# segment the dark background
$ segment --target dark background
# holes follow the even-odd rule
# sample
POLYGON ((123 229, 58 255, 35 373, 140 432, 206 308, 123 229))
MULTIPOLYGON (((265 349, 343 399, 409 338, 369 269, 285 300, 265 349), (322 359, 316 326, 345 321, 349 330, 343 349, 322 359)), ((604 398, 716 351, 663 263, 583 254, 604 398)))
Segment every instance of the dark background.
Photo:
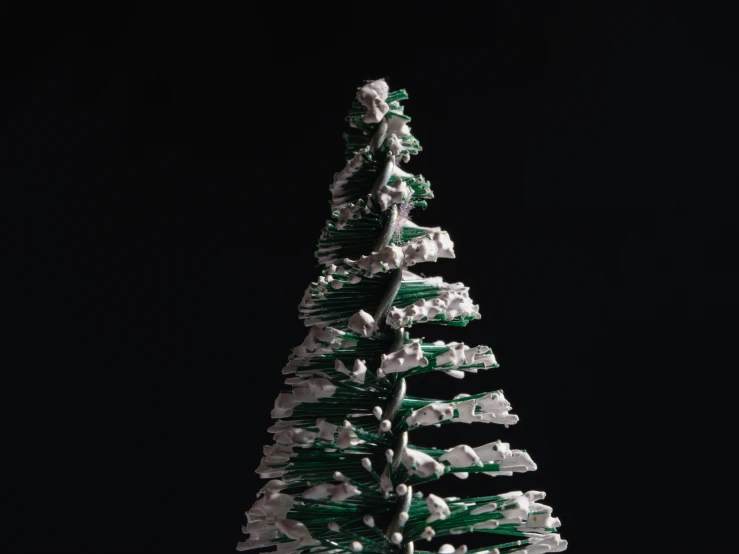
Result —
MULTIPOLYGON (((739 81, 733 51, 737 27, 727 13, 703 8, 665 8, 642 2, 623 9, 552 4, 464 10, 362 6, 352 12, 316 5, 302 12, 284 5, 139 11, 131 21, 75 31, 51 26, 45 43, 26 42, 26 55, 7 67, 5 78, 23 85, 2 90, 20 139, 41 148, 58 138, 46 175, 71 165, 69 154, 84 150, 90 161, 74 170, 98 185, 78 202, 92 207, 99 227, 108 231, 98 274, 141 289, 144 306, 133 332, 159 348, 159 354, 138 359, 146 388, 157 389, 161 552, 232 553, 260 482, 255 473, 287 354, 307 333, 296 314, 305 287, 319 275, 312 251, 328 212, 328 184, 342 166, 344 118, 356 89, 364 80, 387 76, 392 89, 407 88, 406 112, 424 149, 407 168, 430 179, 436 198, 411 216, 418 224, 442 226, 454 239, 457 258, 415 269, 467 284, 484 317, 461 330, 419 324, 411 335, 492 346, 502 368, 458 381, 435 375, 410 380, 410 394, 440 396, 502 388, 522 421, 515 427, 453 425, 419 432, 411 439, 441 447, 501 439, 530 452, 539 470, 510 478, 457 480, 448 476, 432 489, 454 495, 544 489, 572 552, 662 552, 671 544, 701 552, 700 543, 686 543, 681 532, 716 516, 712 504, 730 466, 724 451, 727 435, 714 432, 732 406, 721 399, 722 381, 735 370, 735 244, 739 81), (135 78, 131 93, 136 133, 128 135, 128 70, 135 78)), ((120 293, 112 285, 100 295, 103 301, 120 293)))
MULTIPOLYGON (((411 335, 491 345, 503 367, 459 382, 437 376, 410 381, 410 393, 448 397, 462 391, 504 389, 522 422, 510 429, 455 425, 416 433, 417 441, 442 446, 502 439, 529 451, 540 468, 532 474, 492 480, 446 478, 435 487, 448 495, 510 490, 546 490, 572 552, 667 552, 667 544, 687 546, 683 529, 713 515, 698 507, 710 497, 698 493, 698 485, 722 475, 727 465, 713 458, 722 443, 711 438, 721 410, 710 382, 734 365, 722 346, 735 341, 736 273, 732 268, 737 176, 739 81, 729 42, 736 29, 724 14, 641 6, 630 9, 540 7, 469 12, 462 23, 410 12, 364 25, 369 13, 344 20, 339 15, 312 14, 326 25, 283 25, 271 14, 249 24, 247 30, 214 16, 182 54, 175 41, 155 83, 162 102, 153 116, 151 178, 172 187, 168 209, 204 202, 191 213, 205 225, 209 238, 209 359, 207 365, 180 380, 182 398, 169 430, 175 453, 165 478, 176 482, 175 496, 165 498, 161 538, 171 552, 231 552, 259 484, 254 470, 268 436, 269 410, 283 378, 279 373, 290 347, 300 343, 306 332, 297 319, 297 305, 306 286, 320 274, 311 253, 327 215, 328 183, 342 165, 344 117, 356 88, 366 79, 388 76, 392 88, 407 88, 411 127, 425 149, 409 166, 429 179, 436 196, 427 210, 413 212, 414 221, 450 231, 458 258, 416 269, 469 285, 484 318, 462 330, 418 325, 411 335)), ((149 224, 162 231, 158 209, 149 224)))

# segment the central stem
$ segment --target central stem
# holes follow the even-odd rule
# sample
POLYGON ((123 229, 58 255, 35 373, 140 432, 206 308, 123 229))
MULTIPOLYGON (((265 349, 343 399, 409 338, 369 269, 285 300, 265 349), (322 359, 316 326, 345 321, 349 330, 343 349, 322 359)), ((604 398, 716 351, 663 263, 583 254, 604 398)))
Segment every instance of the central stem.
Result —
MULTIPOLYGON (((402 268, 397 268, 392 271, 387 288, 374 315, 378 331, 384 327, 387 315, 398 292, 402 281, 402 268)), ((395 386, 381 418, 392 422, 397 415, 406 393, 406 378, 400 377, 395 380, 395 386)), ((384 222, 382 232, 375 245, 374 251, 378 252, 389 244, 394 236, 398 219, 398 206, 393 203, 384 222)), ((402 529, 401 514, 409 511, 412 498, 412 487, 408 486, 404 495, 398 499, 396 511, 385 533, 388 538, 402 529)), ((376 203, 381 187, 388 183, 394 166, 394 157, 388 153, 387 158, 371 190, 371 194, 376 203)), ((391 478, 401 462, 403 452, 408 442, 408 432, 404 431, 398 435, 394 447, 393 457, 388 472, 391 478)), ((373 153, 382 146, 387 130, 387 121, 383 118, 371 141, 371 149, 373 153)), ((404 345, 405 330, 401 326, 396 331, 388 353, 396 352, 404 345)), ((412 541, 403 542, 403 554, 413 554, 414 546, 412 541)), ((378 433, 381 437, 384 433, 381 428, 378 433)))

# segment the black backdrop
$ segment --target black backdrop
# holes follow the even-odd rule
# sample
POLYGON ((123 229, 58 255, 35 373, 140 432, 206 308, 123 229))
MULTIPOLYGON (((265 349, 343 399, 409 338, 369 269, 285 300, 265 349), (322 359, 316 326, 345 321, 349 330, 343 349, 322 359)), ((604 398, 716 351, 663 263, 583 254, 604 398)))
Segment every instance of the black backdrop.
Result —
POLYGON ((232 552, 260 482, 255 473, 288 350, 301 342, 307 331, 297 319, 297 305, 307 284, 319 275, 312 250, 328 211, 328 184, 342 165, 344 117, 357 87, 366 79, 387 76, 392 88, 407 88, 406 110, 424 150, 409 166, 429 179, 437 198, 411 215, 420 224, 442 226, 454 239, 457 258, 416 269, 467 284, 484 317, 461 330, 418 325, 411 335, 491 345, 502 367, 461 381, 433 376, 410 382, 410 392, 442 396, 502 387, 522 422, 509 429, 457 425, 417 435, 437 447, 502 439, 531 453, 539 471, 513 478, 444 480, 434 490, 461 496, 475 491, 546 490, 572 552, 660 552, 680 543, 683 530, 713 517, 711 498, 698 493, 697 482, 722 477, 722 444, 709 431, 722 418, 714 383, 733 368, 725 347, 734 341, 735 282, 733 233, 736 207, 738 74, 730 53, 736 26, 723 14, 638 3, 629 8, 547 6, 459 10, 359 6, 351 13, 317 5, 300 13, 287 5, 139 12, 133 25, 118 32, 60 36, 56 48, 38 52, 33 62, 62 82, 66 75, 92 71, 90 79, 65 93, 93 114, 108 104, 84 104, 91 90, 115 97, 124 85, 95 72, 113 52, 134 55, 136 132, 128 159, 135 172, 126 182, 132 204, 114 203, 106 222, 115 232, 107 248, 141 250, 150 262, 137 275, 138 284, 153 283, 143 323, 150 339, 168 348, 155 361, 151 377, 167 376, 161 388, 161 551, 212 554, 232 552))

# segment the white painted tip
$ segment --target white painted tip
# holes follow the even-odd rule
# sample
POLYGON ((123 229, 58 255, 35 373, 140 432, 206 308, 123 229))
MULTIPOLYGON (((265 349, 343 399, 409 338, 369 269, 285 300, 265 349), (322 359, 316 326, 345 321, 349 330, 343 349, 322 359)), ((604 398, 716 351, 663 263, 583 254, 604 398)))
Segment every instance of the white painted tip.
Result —
POLYGON ((425 539, 430 542, 435 535, 435 530, 430 526, 426 526, 424 530, 421 535, 425 539))

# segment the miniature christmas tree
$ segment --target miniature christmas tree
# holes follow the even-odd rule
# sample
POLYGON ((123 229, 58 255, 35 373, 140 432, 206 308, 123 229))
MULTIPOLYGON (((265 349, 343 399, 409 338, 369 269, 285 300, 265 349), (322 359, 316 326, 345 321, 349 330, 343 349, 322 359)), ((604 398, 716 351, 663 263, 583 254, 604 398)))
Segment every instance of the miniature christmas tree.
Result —
POLYGON ((469 551, 465 545, 441 544, 439 554, 524 553, 562 552, 568 544, 555 533, 560 523, 548 506, 539 503, 545 493, 520 491, 463 499, 424 495, 420 486, 450 473, 465 479, 470 473, 500 476, 537 469, 529 455, 498 440, 481 445, 461 445, 445 450, 409 443, 409 432, 421 426, 472 423, 516 424, 517 420, 501 390, 437 400, 407 395, 406 380, 435 370, 456 378, 499 366, 490 348, 454 342, 426 342, 411 337, 408 329, 423 322, 462 327, 481 316, 462 283, 446 283, 440 277, 425 278, 407 270, 414 264, 454 257, 453 244, 446 231, 412 224, 407 213, 433 197, 429 183, 420 175, 409 174, 399 167, 422 149, 412 134, 400 102, 408 97, 403 89, 391 93, 384 79, 365 84, 358 91, 348 118, 351 129, 345 134, 347 166, 335 175, 331 190, 331 217, 321 234, 316 255, 325 268, 317 281, 308 287, 298 309, 310 331, 302 344, 294 348, 284 369, 286 390, 278 395, 272 412, 274 444, 266 446, 258 473, 268 481, 247 513, 246 540, 238 544, 238 550, 260 549, 282 553, 303 552, 330 554, 360 551, 373 554, 410 553, 433 538, 475 532, 499 536, 499 543, 469 551))

